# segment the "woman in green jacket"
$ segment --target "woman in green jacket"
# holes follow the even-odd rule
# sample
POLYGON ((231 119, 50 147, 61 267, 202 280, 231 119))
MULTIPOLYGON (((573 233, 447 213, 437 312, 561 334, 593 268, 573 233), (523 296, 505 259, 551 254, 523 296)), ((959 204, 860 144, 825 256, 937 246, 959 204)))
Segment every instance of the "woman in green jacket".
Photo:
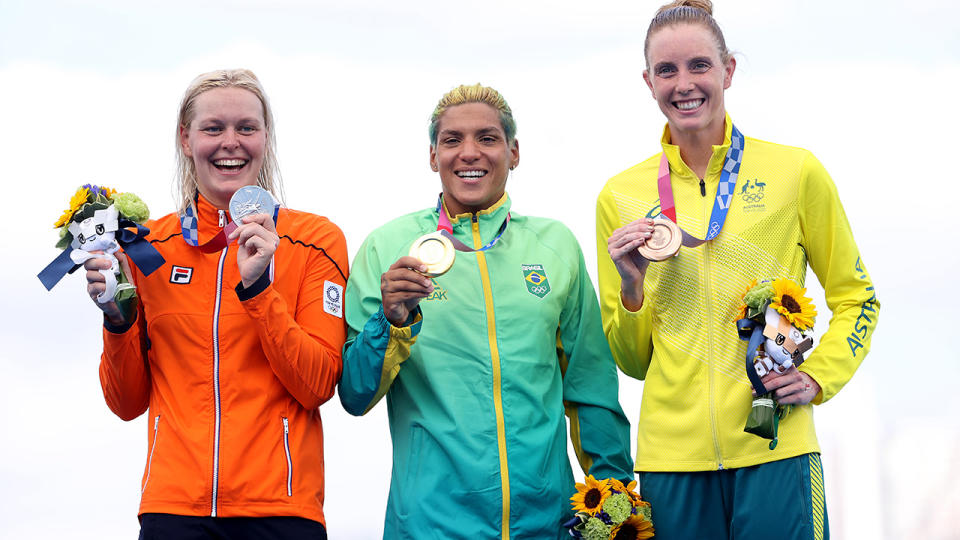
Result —
POLYGON ((456 87, 439 101, 430 126, 430 167, 439 174, 443 192, 436 205, 398 218, 372 232, 358 252, 345 292, 348 338, 339 395, 347 412, 362 415, 386 395, 393 446, 393 466, 384 537, 420 539, 560 538, 567 534, 560 524, 572 515, 568 498, 576 491, 567 450, 565 413, 570 419, 570 435, 583 471, 599 478, 630 479, 629 425, 618 403, 616 369, 602 331, 598 304, 576 238, 559 222, 515 213, 504 189, 510 172, 520 161, 512 112, 497 91, 477 85, 456 87), (414 240, 442 229, 460 245, 451 269, 430 279, 423 274, 441 272, 408 253, 414 240))

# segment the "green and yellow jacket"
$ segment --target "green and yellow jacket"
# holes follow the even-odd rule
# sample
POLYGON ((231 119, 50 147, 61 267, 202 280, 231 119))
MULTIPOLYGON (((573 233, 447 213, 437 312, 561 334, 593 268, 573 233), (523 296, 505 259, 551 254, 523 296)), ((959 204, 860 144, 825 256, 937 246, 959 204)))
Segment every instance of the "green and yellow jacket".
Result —
MULTIPOLYGON (((599 478, 630 479, 629 425, 618 402, 616 369, 603 333, 597 300, 574 235, 558 221, 513 214, 499 241, 486 252, 458 252, 452 270, 434 279, 434 293, 421 302, 404 327, 393 327, 383 316, 379 278, 421 235, 438 230, 436 208, 405 215, 379 228, 366 239, 355 260, 345 293, 348 334, 339 393, 344 409, 355 415, 366 413, 385 395, 393 444, 393 466, 384 537, 420 539, 561 538, 565 533, 560 524, 572 515, 569 499, 576 489, 567 452, 565 411, 570 420, 570 436, 583 470, 599 478)), ((511 209, 507 195, 482 212, 451 217, 455 237, 476 249, 495 238, 511 209)))
MULTIPOLYGON (((714 239, 696 248, 683 247, 675 258, 650 264, 645 277, 643 306, 636 312, 626 311, 620 299, 620 277, 607 251, 607 239, 614 230, 637 219, 660 216, 657 182, 660 153, 612 178, 601 191, 597 204, 597 240, 601 305, 605 331, 618 366, 628 375, 644 381, 635 467, 637 471, 700 471, 749 466, 818 451, 811 404, 795 408, 779 425, 779 443, 772 452, 767 440, 742 431, 753 401, 745 367, 746 342, 739 340, 735 323, 744 293, 752 280, 788 278, 803 286, 809 264, 825 290, 826 306, 832 313, 829 327, 800 369, 810 375, 823 388, 814 401, 817 405, 833 397, 849 380, 869 350, 879 308, 871 279, 863 264, 835 186, 823 166, 810 152, 747 137, 733 199, 721 233, 714 239)), ((724 145, 714 146, 706 177, 701 181, 682 160, 677 146, 671 144, 668 127, 661 143, 669 161, 679 226, 692 235, 704 239, 731 133, 731 120, 727 117, 724 145)), ((820 317, 827 315, 820 305, 820 317)))

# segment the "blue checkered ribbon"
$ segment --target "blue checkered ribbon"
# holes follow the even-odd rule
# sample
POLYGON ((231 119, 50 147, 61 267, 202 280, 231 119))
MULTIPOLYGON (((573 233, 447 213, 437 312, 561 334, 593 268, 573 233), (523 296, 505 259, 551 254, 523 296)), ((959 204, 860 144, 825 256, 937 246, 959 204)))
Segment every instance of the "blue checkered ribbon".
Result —
MULTIPOLYGON (((744 137, 736 127, 731 125, 731 143, 725 156, 705 239, 699 239, 683 231, 683 245, 689 247, 696 247, 714 238, 720 233, 726 218, 734 193, 742 160, 744 147, 744 137)), ((657 182, 662 214, 676 223, 677 221, 672 189, 668 159, 665 151, 661 156, 657 182)))
MULTIPOLYGON (((183 238, 188 245, 195 246, 199 246, 198 231, 198 220, 193 211, 192 207, 188 206, 184 214, 180 216, 181 226, 183 238)), ((273 220, 275 224, 278 218, 279 204, 274 204, 273 213, 273 220)))
POLYGON ((725 221, 733 196, 742 160, 744 144, 744 138, 734 124, 731 133, 731 143, 726 155, 712 211, 705 241, 709 241, 718 235, 725 221))
POLYGON ((183 239, 188 245, 195 246, 199 246, 198 235, 198 218, 194 215, 192 207, 188 206, 184 214, 180 216, 183 239))

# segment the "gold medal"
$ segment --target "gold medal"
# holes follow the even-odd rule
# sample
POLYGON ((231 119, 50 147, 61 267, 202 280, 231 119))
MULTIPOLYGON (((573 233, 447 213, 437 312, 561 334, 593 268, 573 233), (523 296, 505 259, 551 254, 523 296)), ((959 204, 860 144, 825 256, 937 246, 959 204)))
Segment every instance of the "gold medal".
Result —
POLYGON ((639 253, 645 258, 651 261, 663 261, 677 254, 682 244, 682 232, 677 224, 668 219, 658 219, 654 221, 652 236, 646 240, 644 244, 638 248, 639 253))
POLYGON ((414 242, 409 251, 409 255, 418 259, 428 267, 423 274, 429 277, 436 277, 442 275, 452 267, 455 257, 455 248, 450 240, 437 231, 420 237, 414 242))

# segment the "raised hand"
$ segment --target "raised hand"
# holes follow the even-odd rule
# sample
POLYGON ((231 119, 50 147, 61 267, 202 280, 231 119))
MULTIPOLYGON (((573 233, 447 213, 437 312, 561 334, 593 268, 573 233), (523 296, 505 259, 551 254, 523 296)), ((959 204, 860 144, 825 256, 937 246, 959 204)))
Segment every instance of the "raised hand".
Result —
POLYGON ((420 300, 430 295, 433 291, 433 284, 430 278, 420 273, 426 271, 426 266, 417 257, 405 256, 397 260, 386 272, 381 275, 381 292, 384 314, 389 322, 395 326, 403 326, 412 310, 416 307, 420 300))

